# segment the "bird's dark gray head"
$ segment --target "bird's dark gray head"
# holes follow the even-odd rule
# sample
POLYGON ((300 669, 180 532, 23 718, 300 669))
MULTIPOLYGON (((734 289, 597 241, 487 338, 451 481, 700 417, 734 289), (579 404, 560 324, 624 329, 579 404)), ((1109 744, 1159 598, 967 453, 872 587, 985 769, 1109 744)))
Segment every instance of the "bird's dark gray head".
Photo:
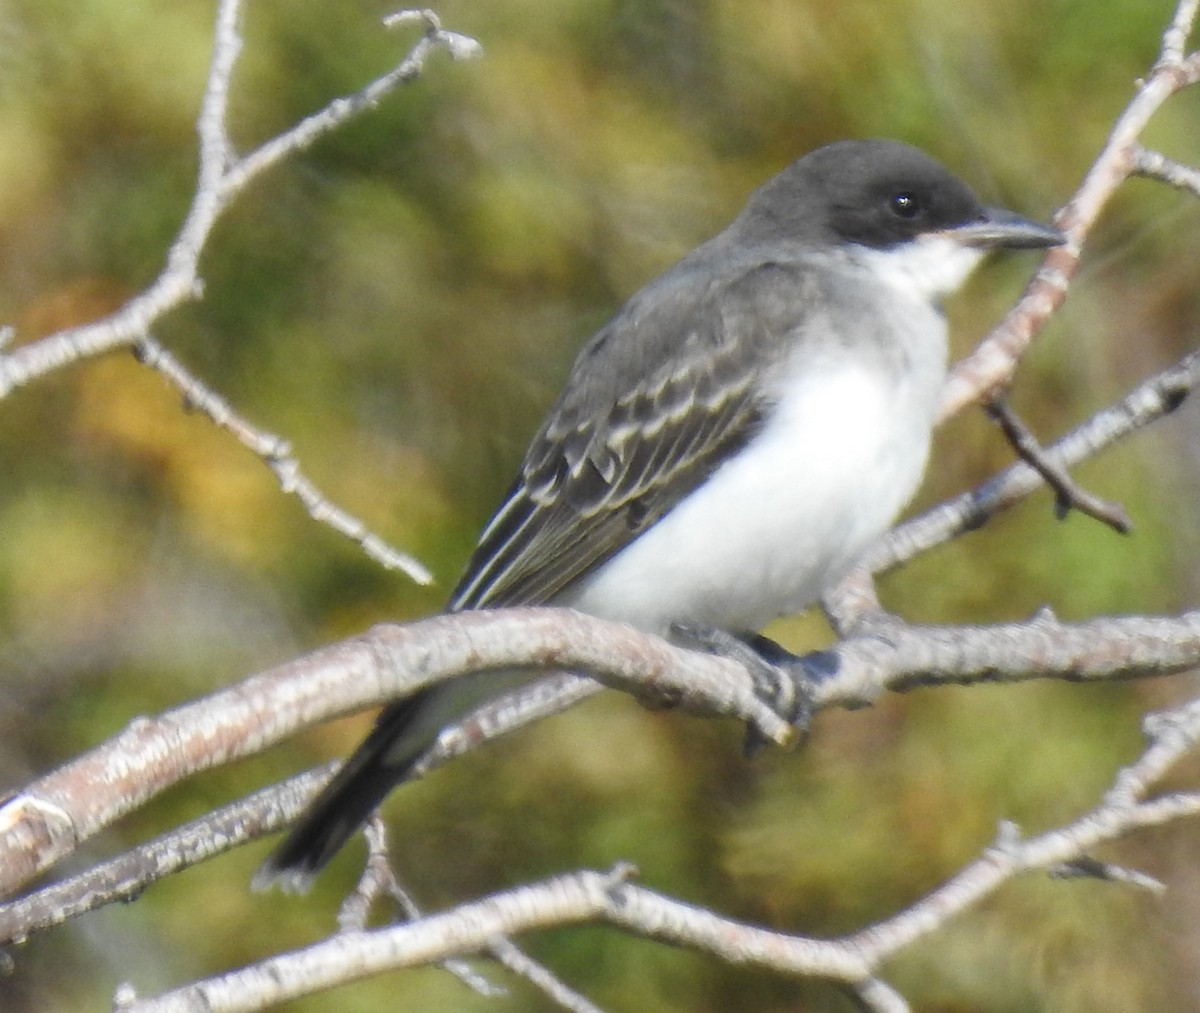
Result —
POLYGON ((743 238, 764 241, 793 240, 817 245, 852 244, 885 251, 929 234, 942 235, 968 247, 1044 247, 1062 242, 1061 233, 1003 210, 985 208, 970 187, 929 156, 914 147, 892 140, 849 140, 831 143, 799 159, 753 194, 736 225, 743 238))

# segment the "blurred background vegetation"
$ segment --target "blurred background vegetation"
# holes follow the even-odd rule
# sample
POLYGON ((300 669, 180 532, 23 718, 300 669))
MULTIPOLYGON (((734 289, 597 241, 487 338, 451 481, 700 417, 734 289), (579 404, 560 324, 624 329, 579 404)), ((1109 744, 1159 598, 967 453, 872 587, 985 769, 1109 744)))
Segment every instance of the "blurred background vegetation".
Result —
MULTIPOLYGON (((204 259, 205 300, 167 319, 156 335, 249 418, 292 439, 304 467, 335 499, 434 569, 439 586, 419 589, 312 522, 248 453, 183 408, 163 382, 124 353, 77 366, 18 391, 0 405, 0 781, 14 787, 151 713, 382 620, 414 618, 438 609, 582 340, 630 293, 732 217, 751 188, 807 149, 842 136, 892 136, 926 147, 993 200, 1042 219, 1070 195, 1156 51, 1169 0, 735 0, 447 0, 437 6, 446 26, 478 37, 485 58, 465 65, 437 58, 424 78, 258 184, 227 216, 204 259)), ((396 795, 387 807, 399 863, 420 901, 439 906, 559 870, 632 859, 651 886, 778 929, 833 934, 890 914, 936 885, 990 842, 1002 818, 1035 832, 1076 816, 1139 749, 1138 715, 1188 691, 1187 681, 1114 687, 1050 685, 914 692, 853 714, 821 714, 807 749, 742 761, 739 727, 644 710, 616 694, 487 749, 396 795)), ((215 5, 197 0, 9 0, 0 7, 0 315, 22 342, 114 309, 154 278, 193 188, 197 114, 215 5)), ((1104 854, 1163 876, 1171 892, 1155 898, 1115 886, 1029 877, 898 959, 887 971, 919 1009, 942 1012, 1194 1010, 1200 989, 1200 829, 1187 825, 1144 835, 1104 854)), ((1014 619, 1047 602, 1065 616, 1177 610, 1200 599, 1200 407, 1194 405, 1081 470, 1082 480, 1130 508, 1138 530, 1125 539, 1080 516, 1056 523, 1046 494, 885 580, 885 602, 907 618, 945 622, 1014 619)), ((250 896, 246 885, 266 843, 174 878, 127 907, 99 912, 29 943, 0 987, 4 1011, 100 1009, 123 979, 147 993, 324 935, 362 852, 356 843, 307 899, 250 896)), ((1200 313, 1198 204, 1151 182, 1132 182, 1107 211, 1067 305, 1025 364, 1013 400, 1047 440, 1195 345, 1200 313)), ((387 4, 249 3, 231 132, 244 150, 392 66, 413 37, 379 27, 387 4)), ((831 989, 718 966, 698 956, 592 929, 544 934, 527 945, 604 1008, 623 1011, 848 1010, 831 989)), ((284 773, 350 749, 369 722, 366 716, 316 730, 265 757, 189 783, 87 847, 89 858, 112 852, 284 773)), ((549 1005, 517 982, 508 1000, 482 1001, 440 970, 392 975, 288 1007, 297 1010, 535 1010, 549 1005)), ((1010 461, 1010 451, 977 411, 942 431, 922 502, 965 488, 1010 461)), ((1017 294, 1033 260, 1019 254, 987 267, 950 309, 962 353, 1017 294)), ((1145 142, 1193 164, 1200 162, 1200 93, 1183 94, 1157 117, 1145 142)), ((796 649, 828 635, 810 618, 774 630, 796 649)))

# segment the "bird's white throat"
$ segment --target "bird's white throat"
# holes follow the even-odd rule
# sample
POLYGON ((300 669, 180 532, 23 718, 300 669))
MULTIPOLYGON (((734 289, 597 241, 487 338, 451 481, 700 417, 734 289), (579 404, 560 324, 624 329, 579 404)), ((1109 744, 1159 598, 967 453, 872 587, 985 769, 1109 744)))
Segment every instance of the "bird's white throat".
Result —
POLYGON ((936 301, 958 289, 985 256, 986 251, 978 247, 968 246, 946 235, 931 234, 916 237, 913 241, 893 248, 881 249, 859 246, 848 247, 848 257, 872 271, 878 282, 921 299, 936 301))

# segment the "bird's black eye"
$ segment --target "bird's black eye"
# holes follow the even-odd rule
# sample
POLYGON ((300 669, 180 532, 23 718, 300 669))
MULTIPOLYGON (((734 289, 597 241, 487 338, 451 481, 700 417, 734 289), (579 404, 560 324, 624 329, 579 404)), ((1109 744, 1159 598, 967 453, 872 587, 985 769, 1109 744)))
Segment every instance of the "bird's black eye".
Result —
POLYGON ((903 191, 893 195, 890 199, 890 209, 897 217, 905 219, 912 219, 922 210, 921 203, 915 194, 907 191, 903 191))

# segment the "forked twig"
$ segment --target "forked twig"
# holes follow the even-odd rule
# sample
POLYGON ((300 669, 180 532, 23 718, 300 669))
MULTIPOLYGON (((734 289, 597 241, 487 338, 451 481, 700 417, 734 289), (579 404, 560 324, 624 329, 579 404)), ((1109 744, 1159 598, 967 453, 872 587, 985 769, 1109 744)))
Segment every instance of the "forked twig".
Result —
POLYGON ((1055 512, 1061 521, 1073 508, 1093 517, 1122 534, 1132 531, 1132 521, 1121 505, 1098 497, 1077 484, 1067 470, 1047 455, 1032 432, 1016 414, 1003 396, 996 396, 984 407, 988 416, 998 424, 1018 455, 1038 472, 1055 494, 1055 512))

